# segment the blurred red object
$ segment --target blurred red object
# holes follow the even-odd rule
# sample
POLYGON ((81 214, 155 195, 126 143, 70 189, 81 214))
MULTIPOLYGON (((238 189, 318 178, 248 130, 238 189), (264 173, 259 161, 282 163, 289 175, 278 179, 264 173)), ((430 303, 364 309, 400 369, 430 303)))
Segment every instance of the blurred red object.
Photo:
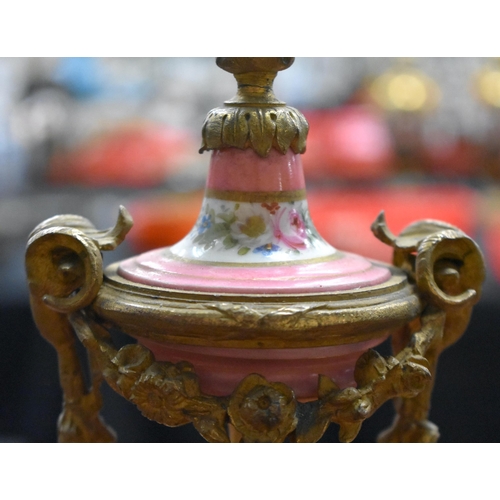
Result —
POLYGON ((491 269, 496 280, 500 282, 500 217, 498 217, 496 223, 487 228, 483 237, 487 261, 490 265, 491 269))
POLYGON ((424 153, 424 161, 431 174, 449 177, 470 177, 477 176, 482 172, 483 148, 479 145, 472 142, 463 137, 456 138, 458 139, 443 138, 430 144, 426 145, 424 153))
POLYGON ((307 178, 335 178, 349 180, 373 180, 385 178, 393 172, 394 151, 390 132, 384 120, 378 113, 368 106, 362 105, 347 105, 337 109, 304 111, 304 115, 310 124, 307 142, 307 149, 303 156, 303 163, 307 178))
POLYGON ((330 190, 323 192, 310 192, 308 197, 311 215, 317 229, 328 242, 340 250, 357 253, 372 259, 388 262, 392 260, 392 249, 375 238, 370 229, 371 225, 381 211, 384 210, 389 228, 393 233, 397 234, 408 225, 418 220, 433 219, 450 223, 458 227, 469 235, 474 235, 478 229, 479 209, 479 195, 472 189, 454 186, 429 186, 423 185, 418 187, 410 186, 396 186, 387 188, 364 190, 330 190))
POLYGON ((492 188, 485 193, 484 202, 482 209, 483 235, 483 240, 487 261, 496 280, 500 281, 500 190, 497 188, 492 188))
POLYGON ((175 244, 188 234, 196 222, 201 206, 203 198, 203 192, 192 192, 194 193, 170 194, 153 198, 140 199, 128 206, 127 206, 135 223, 127 237, 127 241, 135 252, 140 253, 153 249, 175 244))
POLYGON ((90 140, 68 152, 59 152, 54 155, 49 166, 49 181, 56 183, 67 183, 97 186, 150 187, 163 183, 167 177, 185 165, 187 159, 197 148, 191 135, 186 132, 155 124, 132 124, 125 125, 90 140))

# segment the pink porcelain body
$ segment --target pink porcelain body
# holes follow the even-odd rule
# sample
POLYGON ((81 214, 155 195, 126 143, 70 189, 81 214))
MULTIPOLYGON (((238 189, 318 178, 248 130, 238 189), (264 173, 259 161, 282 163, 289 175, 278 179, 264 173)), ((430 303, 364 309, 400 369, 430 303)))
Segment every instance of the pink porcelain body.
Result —
POLYGON ((190 234, 180 242, 170 248, 154 250, 122 262, 117 272, 128 280, 148 285, 180 290, 222 293, 247 293, 282 294, 332 292, 376 285, 390 279, 390 271, 385 267, 375 265, 361 256, 339 252, 323 240, 316 231, 309 216, 305 194, 305 187, 301 157, 290 150, 284 155, 273 149, 267 158, 261 158, 253 150, 229 149, 212 153, 205 200, 200 218, 190 234), (263 192, 276 197, 276 201, 242 201, 238 197, 259 197, 263 192), (283 195, 292 197, 284 202, 283 195))
POLYGON ((305 184, 301 156, 294 153, 290 150, 284 155, 273 149, 266 158, 262 158, 249 149, 243 151, 233 148, 222 151, 213 151, 207 183, 207 188, 225 191, 260 192, 285 191, 293 191, 305 188, 305 184))
POLYGON ((360 343, 338 346, 295 349, 246 349, 214 348, 156 343, 147 339, 139 339, 140 343, 152 351, 157 360, 174 362, 185 361, 192 363, 199 378, 201 391, 216 396, 226 396, 231 394, 244 377, 252 373, 263 375, 268 381, 285 383, 294 390, 296 397, 302 401, 317 399, 318 373, 332 378, 340 388, 355 386, 353 373, 356 361, 365 351, 378 345, 388 336, 386 332, 383 337, 360 343))
MULTIPOLYGON (((121 262, 117 274, 128 280, 150 286, 179 291, 214 294, 214 300, 225 300, 219 294, 267 295, 320 294, 362 289, 383 283, 392 277, 387 267, 373 263, 360 256, 338 251, 321 238, 311 221, 305 196, 305 187, 301 157, 290 151, 283 155, 273 149, 267 158, 261 158, 251 150, 232 149, 213 152, 204 200, 197 223, 187 237, 171 247, 155 250, 121 262)), ((288 384, 302 400, 316 398, 319 373, 333 378, 340 387, 355 385, 353 374, 356 361, 362 353, 382 342, 391 332, 382 331, 369 341, 355 344, 310 348, 282 349, 252 349, 212 348, 178 344, 158 343, 143 338, 138 340, 153 352, 157 360, 191 362, 199 376, 201 388, 207 394, 230 395, 241 380, 251 373, 259 373, 269 380, 288 384)))

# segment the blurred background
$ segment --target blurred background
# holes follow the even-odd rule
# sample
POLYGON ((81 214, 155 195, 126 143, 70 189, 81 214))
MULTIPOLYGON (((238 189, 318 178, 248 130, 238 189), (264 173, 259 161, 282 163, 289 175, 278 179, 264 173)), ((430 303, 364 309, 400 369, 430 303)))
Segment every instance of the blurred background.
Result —
MULTIPOLYGON (((56 442, 56 422, 61 407, 56 354, 38 334, 31 319, 24 270, 24 250, 30 231, 42 221, 57 214, 74 213, 87 217, 100 229, 114 225, 120 203, 130 210, 135 223, 125 242, 115 252, 103 255, 107 264, 155 247, 173 244, 186 235, 196 220, 202 199, 210 154, 200 155, 201 127, 208 111, 237 93, 234 77, 216 67, 214 58, 0 58, 0 381, 0 442, 56 442)), ((442 442, 499 442, 500 387, 498 383, 500 292, 500 59, 474 58, 356 58, 298 58, 290 69, 279 74, 274 85, 277 97, 302 111, 310 123, 307 152, 303 156, 311 214, 319 232, 335 247, 389 263, 391 250, 373 237, 369 226, 383 209, 390 228, 396 234, 416 219, 431 218, 454 223, 481 245, 489 268, 482 298, 476 307, 469 329, 461 340, 441 356, 430 419, 440 426, 442 442)), ((144 441, 172 442, 203 441, 191 427, 169 429, 148 421, 131 405, 104 386, 104 416, 123 442, 144 441)), ((356 442, 372 441, 392 420, 393 411, 390 402, 365 423, 356 442)), ((321 441, 337 441, 333 426, 321 441)))

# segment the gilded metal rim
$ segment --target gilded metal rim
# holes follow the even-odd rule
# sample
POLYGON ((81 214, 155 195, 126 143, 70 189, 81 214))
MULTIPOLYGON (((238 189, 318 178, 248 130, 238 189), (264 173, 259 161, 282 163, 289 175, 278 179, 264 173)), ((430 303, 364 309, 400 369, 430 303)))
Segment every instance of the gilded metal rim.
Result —
POLYGON ((348 292, 290 295, 261 295, 211 294, 196 292, 182 292, 130 282, 116 274, 117 263, 106 269, 104 283, 90 308, 99 320, 134 337, 145 337, 155 341, 203 346, 243 348, 293 348, 331 346, 360 342, 383 336, 417 317, 422 307, 413 287, 407 283, 406 275, 394 269, 394 276, 384 284, 348 292), (137 310, 148 311, 137 320, 137 310))

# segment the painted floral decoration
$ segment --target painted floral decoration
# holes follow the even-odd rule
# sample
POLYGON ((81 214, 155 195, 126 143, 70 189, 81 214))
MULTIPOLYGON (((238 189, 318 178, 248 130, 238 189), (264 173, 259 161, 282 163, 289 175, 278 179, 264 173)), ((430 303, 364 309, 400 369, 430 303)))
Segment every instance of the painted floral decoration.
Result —
POLYGON ((262 203, 238 202, 225 202, 221 200, 206 198, 200 217, 192 233, 193 244, 200 246, 204 250, 234 250, 239 255, 243 256, 250 252, 267 257, 278 251, 283 251, 289 253, 299 253, 314 245, 314 240, 319 238, 314 229, 308 215, 306 201, 280 203, 276 202, 262 203))
POLYGON ((270 255, 274 252, 278 251, 280 248, 279 246, 269 243, 270 244, 263 245, 254 249, 252 253, 259 253, 265 256, 269 256, 270 255))

